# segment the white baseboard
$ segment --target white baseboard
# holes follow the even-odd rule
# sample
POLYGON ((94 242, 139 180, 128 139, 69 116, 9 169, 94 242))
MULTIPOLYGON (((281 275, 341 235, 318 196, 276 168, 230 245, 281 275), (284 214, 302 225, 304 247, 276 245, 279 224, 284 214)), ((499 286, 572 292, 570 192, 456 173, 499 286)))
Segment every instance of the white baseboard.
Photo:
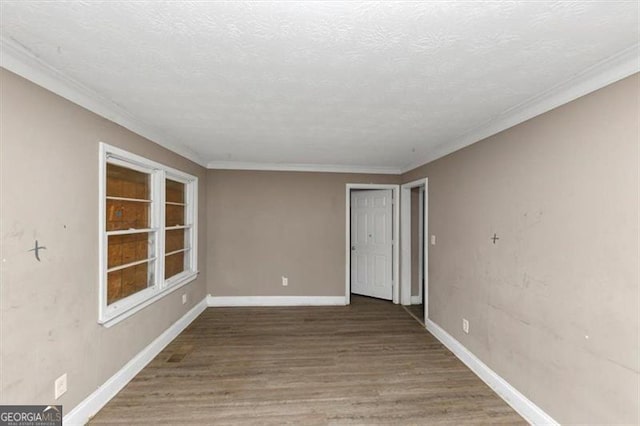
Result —
MULTIPOLYGON (((345 298, 341 296, 229 296, 208 296, 200 302, 132 359, 121 369, 65 416, 62 422, 66 425, 83 425, 109 401, 194 320, 208 307, 256 306, 326 306, 345 305, 345 298)), ((536 425, 559 425, 556 421, 492 370, 464 346, 431 320, 427 320, 426 328, 492 389, 523 417, 530 423, 536 425)))
POLYGON ((420 296, 411 296, 411 304, 414 305, 422 304, 422 297, 420 296))
POLYGON ((443 329, 431 320, 427 320, 426 328, 430 332, 451 351, 468 367, 527 421, 531 424, 536 425, 558 425, 559 423, 517 390, 480 360, 471 352, 443 329))
POLYGON ((90 418, 94 415, 121 390, 156 356, 172 341, 194 320, 207 308, 206 298, 204 299, 194 307, 133 358, 122 368, 95 391, 86 398, 70 411, 63 419, 63 424, 73 426, 86 424, 90 418))
POLYGON ((311 306, 338 306, 346 305, 346 300, 344 296, 217 296, 207 295, 207 305, 210 307, 256 307, 311 306))

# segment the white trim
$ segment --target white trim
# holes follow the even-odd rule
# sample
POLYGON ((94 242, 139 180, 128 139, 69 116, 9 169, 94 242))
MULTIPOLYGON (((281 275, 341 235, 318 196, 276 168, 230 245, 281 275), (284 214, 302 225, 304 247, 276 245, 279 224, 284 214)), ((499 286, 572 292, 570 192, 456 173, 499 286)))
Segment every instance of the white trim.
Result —
MULTIPOLYGON (((418 296, 420 300, 420 304, 422 303, 423 289, 423 275, 424 267, 423 263, 424 257, 424 236, 425 238, 424 229, 424 204, 425 188, 420 187, 419 191, 418 212, 418 283, 418 296)), ((413 305, 413 298, 412 303, 413 305)))
MULTIPOLYGON (((411 188, 425 187, 424 200, 425 205, 423 221, 426 233, 428 226, 428 178, 423 178, 401 185, 401 205, 400 228, 401 262, 400 289, 401 303, 404 305, 411 305, 411 233, 411 188)), ((428 288, 428 273, 424 278, 424 303, 425 319, 428 318, 428 301, 429 295, 428 288)), ((429 239, 425 238, 423 242, 424 267, 428 272, 428 246, 425 242, 429 239)))
MULTIPOLYGON (((199 272, 192 272, 187 275, 182 276, 180 275, 176 275, 179 279, 167 286, 159 292, 127 310, 116 316, 103 322, 98 322, 104 327, 108 328, 122 321, 171 293, 178 289, 183 287, 198 278, 199 272)), ((166 281, 171 281, 174 277, 173 277, 166 281)))
POLYGON ((99 142, 99 213, 98 217, 99 247, 99 275, 98 322, 109 328, 114 325, 175 290, 196 279, 197 275, 197 208, 198 178, 181 171, 105 143, 99 142), (142 230, 106 231, 106 163, 113 163, 126 167, 139 170, 150 175, 151 183, 151 199, 150 206, 151 228, 142 230), (189 265, 185 271, 168 279, 164 279, 165 253, 165 185, 166 179, 179 181, 185 185, 185 215, 186 231, 190 236, 191 248, 183 252, 188 253, 189 265), (128 234, 138 232, 147 232, 154 235, 154 256, 150 259, 108 269, 107 255, 108 251, 107 242, 110 235, 128 234), (107 305, 107 273, 146 262, 153 265, 154 280, 151 286, 111 304, 107 305))
POLYGON ((426 323, 429 313, 429 244, 430 240, 429 233, 429 191, 428 178, 425 178, 425 184, 423 190, 423 229, 422 252, 422 269, 424 272, 423 283, 422 285, 424 294, 421 298, 424 304, 423 310, 424 314, 423 321, 426 323))
POLYGON ((343 296, 216 296, 208 295, 206 299, 208 307, 273 307, 296 306, 343 306, 347 304, 343 296))
POLYGON ((386 174, 399 175, 402 169, 394 167, 375 166, 324 164, 307 164, 285 163, 269 163, 247 162, 223 161, 212 161, 207 164, 207 168, 212 169, 243 170, 278 171, 324 172, 337 173, 354 173, 377 174, 386 174))
POLYGON ((187 229, 191 229, 191 238, 190 242, 191 250, 191 269, 198 272, 198 246, 199 206, 199 179, 196 178, 195 182, 187 186, 189 192, 184 200, 191 205, 191 209, 187 209, 187 217, 192 227, 184 229, 187 234, 187 229))
POLYGON ((47 64, 31 52, 14 41, 0 36, 0 66, 27 79, 64 98, 86 109, 126 128, 204 167, 207 165, 196 152, 179 142, 169 140, 165 134, 147 123, 144 123, 124 108, 90 88, 71 78, 47 64))
MULTIPOLYGON (((189 256, 189 269, 195 272, 198 268, 197 260, 198 252, 198 217, 199 179, 196 177, 182 171, 167 167, 163 184, 162 196, 163 210, 163 221, 164 219, 164 210, 167 204, 165 199, 166 193, 166 181, 167 179, 182 183, 185 187, 184 201, 183 206, 185 210, 185 225, 165 227, 163 231, 172 230, 183 229, 185 233, 189 235, 190 239, 190 245, 185 252, 190 251, 189 256)), ((173 285, 172 278, 165 280, 165 285, 169 286, 173 285)), ((162 232, 163 244, 165 248, 165 232, 162 232)), ((165 253, 163 260, 165 260, 169 253, 165 253)))
POLYGON ((345 199, 345 263, 345 296, 346 304, 350 304, 351 286, 350 287, 351 275, 351 247, 350 243, 351 233, 351 216, 350 212, 351 200, 351 189, 391 189, 393 192, 393 233, 394 237, 393 246, 393 257, 392 261, 393 269, 393 289, 392 300, 394 304, 400 303, 400 289, 399 283, 400 273, 399 269, 400 261, 400 246, 399 242, 400 230, 400 185, 394 184, 367 184, 347 183, 345 189, 346 196, 345 199))
POLYGON ((422 296, 420 295, 418 296, 411 296, 411 305, 418 305, 422 304, 422 296))
POLYGON ((487 366, 470 351, 438 325, 431 320, 427 319, 425 323, 428 331, 450 350, 472 371, 504 400, 529 423, 535 425, 558 425, 559 423, 487 366))
POLYGON ((321 165, 286 163, 265 163, 222 161, 203 161, 197 153, 180 142, 168 140, 164 133, 144 122, 111 100, 101 95, 94 90, 63 74, 11 39, 0 37, 0 66, 9 70, 81 106, 205 167, 213 169, 299 171, 320 172, 401 174, 490 136, 608 85, 640 71, 640 62, 638 58, 639 43, 609 57, 536 96, 503 112, 494 119, 478 127, 455 140, 442 143, 425 156, 403 167, 343 165, 321 165))
POLYGON ((129 168, 133 168, 137 165, 141 171, 148 173, 157 169, 162 169, 166 171, 169 180, 181 180, 186 184, 198 178, 182 171, 123 149, 109 144, 103 141, 99 141, 101 152, 111 163, 122 165, 129 168))
POLYGON ((203 299, 133 358, 96 390, 70 411, 63 419, 64 425, 83 425, 103 407, 121 390, 151 361, 193 321, 207 308, 206 299, 203 299))
POLYGON ((636 44, 582 71, 563 82, 554 86, 503 112, 490 121, 483 124, 454 140, 447 141, 438 145, 426 155, 401 168, 401 173, 405 173, 418 167, 521 123, 604 87, 640 71, 640 61, 639 56, 640 44, 636 44))
POLYGON ((400 239, 401 247, 401 279, 400 283, 401 291, 401 305, 411 305, 411 187, 406 184, 401 188, 401 217, 400 221, 401 233, 400 239))

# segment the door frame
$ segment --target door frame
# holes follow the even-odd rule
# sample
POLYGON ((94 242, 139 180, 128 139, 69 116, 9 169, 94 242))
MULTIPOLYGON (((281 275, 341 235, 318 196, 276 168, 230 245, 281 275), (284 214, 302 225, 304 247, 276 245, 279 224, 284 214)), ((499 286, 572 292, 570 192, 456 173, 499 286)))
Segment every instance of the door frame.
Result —
POLYGON ((424 206, 426 187, 419 187, 419 203, 418 214, 419 218, 418 223, 418 233, 419 237, 418 246, 418 272, 419 292, 418 297, 420 302, 418 304, 423 304, 423 289, 424 285, 423 281, 424 275, 424 242, 425 237, 424 226, 424 206))
POLYGON ((401 185, 401 194, 400 239, 402 258, 400 287, 401 303, 404 305, 411 305, 411 256, 412 252, 411 247, 411 189, 424 186, 424 198, 423 221, 424 233, 425 237, 422 240, 423 269, 428 272, 424 274, 424 301, 425 325, 428 318, 428 282, 429 284, 428 270, 428 178, 423 178, 401 185))
POLYGON ((400 249, 399 239, 400 231, 400 185, 394 184, 369 184, 347 183, 345 188, 346 198, 346 210, 345 215, 346 219, 345 228, 345 262, 346 266, 345 273, 345 304, 349 306, 351 298, 351 204, 351 190, 358 189, 367 189, 371 190, 380 189, 391 189, 393 197, 392 216, 392 228, 393 232, 392 249, 392 302, 397 305, 400 301, 400 290, 399 281, 400 273, 399 269, 400 249))

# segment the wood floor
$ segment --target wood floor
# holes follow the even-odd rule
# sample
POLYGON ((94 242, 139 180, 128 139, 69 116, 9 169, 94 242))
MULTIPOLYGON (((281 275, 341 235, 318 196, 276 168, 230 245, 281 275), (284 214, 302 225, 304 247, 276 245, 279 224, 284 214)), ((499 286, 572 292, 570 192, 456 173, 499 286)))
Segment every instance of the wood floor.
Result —
POLYGON ((400 306, 373 299, 353 297, 351 306, 341 307, 250 308, 209 308, 197 319, 91 420, 91 424, 252 424, 256 425, 275 424, 314 425, 335 424, 511 424, 527 424, 514 411, 421 326, 400 306))
POLYGON ((417 305, 411 305, 405 306, 405 309, 417 320, 423 325, 424 325, 424 311, 423 306, 424 305, 421 304, 417 305))

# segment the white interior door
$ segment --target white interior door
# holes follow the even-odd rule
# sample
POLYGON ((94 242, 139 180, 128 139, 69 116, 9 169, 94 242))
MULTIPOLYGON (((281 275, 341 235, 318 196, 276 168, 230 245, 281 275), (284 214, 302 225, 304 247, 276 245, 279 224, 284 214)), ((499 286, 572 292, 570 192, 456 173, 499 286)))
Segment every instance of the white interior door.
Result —
POLYGON ((392 257, 393 245, 392 224, 392 190, 364 190, 351 192, 351 293, 389 300, 392 300, 392 257))

